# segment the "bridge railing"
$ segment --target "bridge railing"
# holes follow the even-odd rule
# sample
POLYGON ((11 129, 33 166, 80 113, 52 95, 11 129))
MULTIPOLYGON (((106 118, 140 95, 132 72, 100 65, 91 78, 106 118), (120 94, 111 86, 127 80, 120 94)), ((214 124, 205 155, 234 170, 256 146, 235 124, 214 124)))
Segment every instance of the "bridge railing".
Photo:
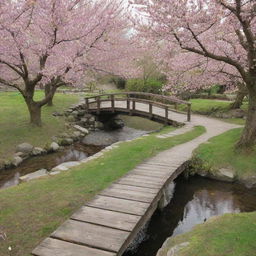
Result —
POLYGON ((191 121, 191 103, 186 101, 181 100, 174 97, 168 96, 149 93, 137 92, 121 92, 117 93, 103 94, 93 96, 85 97, 85 106, 88 111, 91 103, 96 103, 97 112, 100 113, 101 107, 101 102, 111 101, 111 108, 114 113, 115 107, 115 101, 127 101, 127 109, 131 111, 135 111, 135 106, 136 102, 147 103, 149 104, 149 114, 153 116, 153 106, 156 106, 165 109, 165 118, 168 119, 168 110, 170 110, 170 107, 173 106, 172 110, 178 110, 178 105, 183 104, 187 106, 187 121, 191 121))

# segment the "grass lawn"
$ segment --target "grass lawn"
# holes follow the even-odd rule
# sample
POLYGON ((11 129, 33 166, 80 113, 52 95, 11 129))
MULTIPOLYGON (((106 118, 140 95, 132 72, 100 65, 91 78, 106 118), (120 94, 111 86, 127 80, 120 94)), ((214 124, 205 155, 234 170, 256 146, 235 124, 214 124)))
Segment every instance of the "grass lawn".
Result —
MULTIPOLYGON (((44 146, 48 141, 49 143, 51 137, 57 134, 65 129, 63 118, 55 117, 52 116, 52 112, 57 111, 63 111, 72 104, 78 102, 78 96, 71 95, 57 94, 55 95, 53 107, 43 107, 42 112, 43 128, 33 126, 29 124, 29 114, 22 96, 17 92, 0 92, 0 100, 1 104, 0 113, 0 162, 5 160, 11 157, 15 151, 16 146, 21 143, 26 142, 30 143, 36 146, 44 146)), ((43 92, 38 91, 35 98, 39 99, 43 96, 43 92)))
MULTIPOLYGON (((185 134, 165 139, 159 139, 154 134, 129 142, 122 143, 116 148, 104 154, 104 156, 73 169, 72 171, 64 172, 54 177, 40 179, 19 185, 19 186, 0 191, 0 229, 6 233, 8 238, 6 241, 0 241, 0 256, 8 255, 7 250, 8 246, 13 247, 11 256, 28 256, 31 251, 39 242, 53 231, 77 209, 94 196, 96 193, 105 188, 144 160, 155 155, 159 152, 185 142, 189 141, 205 132, 205 127, 195 127, 193 130, 185 134)), ((168 132, 171 128, 165 128, 168 132)))
MULTIPOLYGON (((231 103, 230 101, 215 100, 209 99, 191 99, 190 101, 192 104, 192 112, 200 114, 203 114, 207 115, 215 112, 226 111, 228 110, 231 103)), ((248 103, 244 103, 242 106, 242 109, 246 109, 248 105, 248 103)), ((184 105, 180 105, 180 110, 186 110, 186 106, 184 105)))
MULTIPOLYGON (((208 99, 191 99, 190 101, 192 104, 192 108, 191 108, 193 113, 205 115, 211 115, 215 113, 222 112, 227 112, 229 109, 231 102, 232 101, 227 101, 208 99)), ((227 119, 223 119, 221 120, 226 121, 231 123, 243 125, 245 124, 245 120, 240 118, 229 118, 227 119)), ((180 105, 178 110, 185 111, 186 111, 187 107, 186 105, 180 105)), ((242 106, 242 110, 246 110, 248 106, 248 102, 245 102, 242 106)))
POLYGON ((235 144, 238 140, 242 131, 242 127, 237 129, 233 129, 211 139, 206 143, 199 146, 194 153, 194 155, 205 162, 207 166, 212 167, 214 169, 218 169, 224 167, 232 167, 235 171, 238 178, 247 178, 251 176, 256 175, 256 150, 252 151, 251 153, 247 153, 235 152, 234 148, 235 144))
MULTIPOLYGON (((220 217, 215 217, 204 223, 196 226, 191 232, 176 236, 176 237, 169 239, 168 244, 168 249, 178 244, 185 242, 190 242, 189 246, 179 252, 179 256, 252 256, 256 254, 256 245, 255 241, 256 233, 256 212, 251 213, 231 214, 226 214, 220 217)), ((167 254, 166 250, 159 256, 166 256, 167 254)))
POLYGON ((239 118, 226 118, 228 119, 223 119, 221 120, 226 122, 235 124, 240 125, 245 125, 245 119, 239 118))

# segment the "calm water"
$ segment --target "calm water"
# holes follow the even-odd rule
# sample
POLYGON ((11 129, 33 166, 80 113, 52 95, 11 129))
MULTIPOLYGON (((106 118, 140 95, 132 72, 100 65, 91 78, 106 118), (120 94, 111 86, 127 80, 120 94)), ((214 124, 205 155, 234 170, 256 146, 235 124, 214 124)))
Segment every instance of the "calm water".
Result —
POLYGON ((256 211, 256 189, 249 190, 242 185, 225 183, 202 178, 196 176, 186 180, 180 177, 175 181, 175 187, 173 197, 168 206, 162 211, 157 211, 145 228, 140 234, 129 250, 122 255, 125 256, 155 256, 158 250, 162 245, 166 239, 166 238, 190 231, 196 224, 202 223, 211 217, 227 213, 256 211))
POLYGON ((50 170, 54 167, 62 163, 70 161, 79 161, 88 157, 100 151, 106 146, 110 145, 118 141, 130 140, 148 133, 148 132, 132 128, 127 127, 123 127, 125 128, 112 131, 102 131, 92 132, 86 136, 83 142, 77 143, 71 146, 67 147, 62 151, 51 154, 31 158, 25 161, 19 166, 16 168, 0 171, 0 189, 2 189, 19 184, 19 177, 36 171, 40 169, 45 169, 50 170))
POLYGON ((83 143, 93 145, 100 145, 105 146, 110 145, 116 142, 134 139, 148 133, 147 131, 140 130, 132 128, 126 126, 121 129, 111 131, 107 131, 101 130, 93 132, 88 135, 83 139, 83 143))
POLYGON ((19 166, 16 168, 4 170, 0 172, 0 189, 2 189, 19 184, 19 177, 38 170, 41 169, 45 169, 50 170, 54 167, 64 162, 73 161, 78 161, 86 158, 98 152, 104 148, 101 146, 85 145, 77 143, 73 145, 66 148, 62 151, 46 155, 31 158, 25 161, 19 166))

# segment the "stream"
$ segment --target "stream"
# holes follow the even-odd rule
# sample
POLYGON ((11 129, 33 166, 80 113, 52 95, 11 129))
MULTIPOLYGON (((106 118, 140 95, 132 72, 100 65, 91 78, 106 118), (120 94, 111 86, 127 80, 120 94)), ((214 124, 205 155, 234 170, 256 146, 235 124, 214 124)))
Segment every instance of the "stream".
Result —
POLYGON ((62 163, 72 161, 79 161, 84 159, 95 154, 100 151, 104 148, 116 142, 134 139, 150 132, 161 128, 163 125, 144 118, 133 116, 126 116, 120 115, 119 118, 122 118, 125 124, 125 126, 121 129, 114 130, 110 131, 101 130, 93 132, 86 136, 83 140, 65 148, 55 153, 29 158, 22 163, 18 167, 0 171, 0 189, 4 189, 9 187, 14 186, 19 184, 19 178, 27 174, 37 171, 41 169, 46 169, 49 171, 54 167, 62 163))
POLYGON ((127 251, 122 256, 155 256, 167 238, 173 236, 184 233, 189 231, 196 225, 204 222, 213 216, 216 216, 228 213, 251 212, 256 210, 256 189, 247 189, 244 185, 236 184, 226 183, 194 176, 189 178, 188 180, 182 177, 178 177, 175 181, 175 186, 173 196, 171 201, 162 211, 157 210, 145 227, 143 231, 138 236, 127 251))
POLYGON ((36 171, 40 169, 45 169, 50 170, 54 167, 62 163, 70 161, 79 161, 84 159, 98 152, 104 148, 103 146, 85 145, 80 143, 76 143, 71 146, 65 147, 65 149, 58 152, 40 156, 30 158, 26 160, 19 166, 15 168, 4 170, 0 172, 0 190, 9 187, 14 186, 19 184, 19 177, 36 171))

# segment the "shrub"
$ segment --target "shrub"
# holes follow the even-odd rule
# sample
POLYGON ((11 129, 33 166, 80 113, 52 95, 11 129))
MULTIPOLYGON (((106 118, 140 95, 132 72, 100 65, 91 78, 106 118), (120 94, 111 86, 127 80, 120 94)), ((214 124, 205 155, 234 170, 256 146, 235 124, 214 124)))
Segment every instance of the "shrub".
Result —
POLYGON ((116 77, 111 77, 110 82, 115 84, 118 89, 125 89, 126 84, 126 80, 122 77, 120 77, 114 76, 116 77))
POLYGON ((149 79, 145 82, 141 79, 129 79, 126 84, 126 89, 127 91, 144 92, 157 94, 161 94, 162 92, 161 90, 163 86, 163 83, 160 81, 153 79, 149 79))

